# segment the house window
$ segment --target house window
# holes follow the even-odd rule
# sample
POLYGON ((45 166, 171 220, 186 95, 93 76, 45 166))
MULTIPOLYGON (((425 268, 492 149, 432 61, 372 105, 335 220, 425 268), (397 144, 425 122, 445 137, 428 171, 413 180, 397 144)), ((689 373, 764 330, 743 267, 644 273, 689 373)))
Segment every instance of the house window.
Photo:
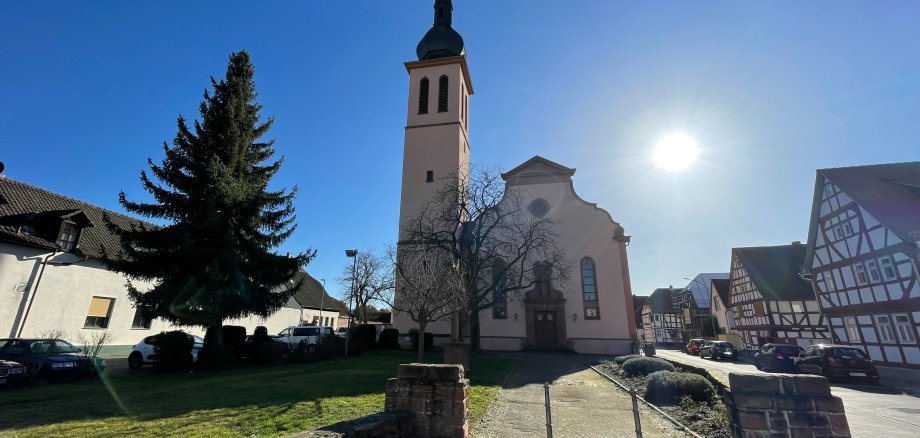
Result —
POLYGON ((138 306, 136 309, 131 328, 134 329, 150 329, 152 320, 148 315, 148 312, 144 309, 138 306))
POLYGON ((838 225, 839 226, 834 227, 834 234, 836 238, 837 239, 841 239, 846 236, 844 236, 842 227, 838 225))
POLYGON ((656 322, 660 322, 661 320, 661 315, 659 314, 655 314, 654 317, 654 321, 656 322))
POLYGON ((448 112, 448 91, 449 81, 447 75, 442 75, 439 80, 438 105, 438 112, 448 112))
POLYGON ((843 230, 846 236, 854 235, 853 234, 853 229, 849 221, 846 221, 843 225, 843 230))
POLYGON ((867 279, 866 275, 865 270, 862 264, 853 265, 853 271, 856 278, 858 284, 862 285, 867 283, 867 279))
POLYGON ((849 341, 849 342, 853 343, 860 342, 861 338, 855 317, 845 317, 844 320, 846 331, 849 341))
POLYGON ((418 109, 418 114, 428 114, 429 87, 429 80, 426 76, 420 80, 419 94, 418 109))
POLYGON ((764 303, 762 302, 757 302, 753 305, 755 317, 756 316, 761 317, 765 315, 764 303))
POLYGON ((432 182, 434 181, 433 176, 433 172, 432 170, 428 170, 427 172, 426 170, 426 182, 432 182))
POLYGON ((492 268, 493 294, 493 319, 507 319, 507 301, 506 284, 507 264, 503 260, 499 259, 492 268))
POLYGON ((825 285, 825 292, 830 292, 836 290, 836 285, 834 280, 833 271, 830 271, 823 273, 823 278, 825 285))
POLYGON ((598 308, 598 301, 596 281, 595 270, 595 264, 591 258, 586 257, 581 260, 581 267, 583 294, 583 299, 585 303, 585 319, 599 319, 598 308))
POLYGON ((877 262, 874 260, 869 260, 865 263, 868 273, 869 277, 873 282, 877 282, 881 280, 877 262))
POLYGON ((96 297, 92 297, 87 316, 85 321, 84 328, 101 328, 103 329, 108 327, 114 303, 114 298, 96 297))
POLYGON ((895 342, 893 328, 891 324, 890 318, 886 315, 878 315, 874 317, 879 334, 879 336, 882 342, 891 343, 895 342))
POLYGON ((882 275, 885 280, 892 280, 896 279, 896 272, 893 265, 891 257, 886 256, 879 259, 882 275))
POLYGON ((537 218, 541 218, 545 216, 548 212, 550 208, 548 202, 541 198, 537 198, 530 203, 528 207, 529 212, 537 218))
POLYGON ((824 186, 824 192, 826 197, 829 197, 833 195, 834 194, 834 190, 832 184, 829 183, 824 186))
POLYGON ((72 251, 76 246, 79 229, 73 224, 68 222, 64 222, 61 227, 61 231, 56 243, 60 247, 62 251, 72 251))
POLYGON ((913 328, 909 318, 906 314, 901 314, 899 315, 893 315, 895 322, 896 332, 901 343, 913 343, 914 341, 913 328))

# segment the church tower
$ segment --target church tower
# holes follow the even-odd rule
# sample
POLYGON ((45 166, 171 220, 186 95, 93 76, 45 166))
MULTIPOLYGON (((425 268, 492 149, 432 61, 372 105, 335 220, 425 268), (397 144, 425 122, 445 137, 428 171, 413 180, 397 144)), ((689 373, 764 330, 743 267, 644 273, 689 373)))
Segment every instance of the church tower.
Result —
POLYGON ((444 186, 444 179, 464 174, 469 170, 468 107, 468 97, 474 93, 467 65, 463 39, 452 27, 452 2, 448 0, 436 0, 434 6, 434 24, 417 45, 417 60, 404 63, 409 76, 408 106, 405 133, 400 212, 400 240, 402 240, 402 230, 434 193, 444 186))

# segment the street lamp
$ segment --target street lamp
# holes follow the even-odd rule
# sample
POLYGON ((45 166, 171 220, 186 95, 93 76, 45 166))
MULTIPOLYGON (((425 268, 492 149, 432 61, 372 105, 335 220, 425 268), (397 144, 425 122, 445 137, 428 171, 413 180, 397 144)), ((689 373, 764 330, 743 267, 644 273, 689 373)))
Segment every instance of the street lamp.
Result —
POLYGON ((326 293, 325 290, 325 279, 321 279, 322 284, 323 288, 321 292, 321 305, 319 311, 319 322, 324 325, 323 314, 324 298, 326 293))
MULTIPOLYGON (((718 334, 716 333, 716 329, 714 321, 715 321, 715 316, 713 313, 711 299, 709 305, 710 313, 710 320, 712 328, 713 333, 713 337, 718 338, 718 334)), ((702 286, 705 293, 707 291, 708 287, 697 279, 692 279, 684 277, 684 279, 689 281, 694 282, 702 286)))
POLYGON ((344 358, 348 358, 348 349, 352 323, 351 307, 355 294, 355 283, 356 263, 358 251, 355 249, 345 250, 346 257, 353 258, 352 287, 352 292, 349 300, 348 317, 348 323, 346 335, 344 358))

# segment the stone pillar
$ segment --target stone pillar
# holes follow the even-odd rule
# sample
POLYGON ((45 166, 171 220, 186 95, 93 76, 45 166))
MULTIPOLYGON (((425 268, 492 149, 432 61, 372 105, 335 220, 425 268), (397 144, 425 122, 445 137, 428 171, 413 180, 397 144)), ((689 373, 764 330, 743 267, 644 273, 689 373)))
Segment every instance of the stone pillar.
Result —
POLYGON ((464 378, 463 366, 453 364, 412 364, 398 364, 397 377, 387 380, 385 407, 386 412, 405 410, 412 412, 415 416, 413 427, 413 437, 464 438, 468 436, 468 397, 469 381, 464 378))
POLYGON ((470 357, 471 344, 460 342, 453 342, 445 344, 443 356, 445 364, 457 364, 462 365, 465 372, 468 372, 470 369, 469 365, 470 357))
POLYGON ((842 401, 839 397, 832 396, 827 379, 823 377, 814 375, 729 373, 730 387, 726 394, 725 400, 729 411, 734 436, 738 438, 783 437, 851 437, 842 401))

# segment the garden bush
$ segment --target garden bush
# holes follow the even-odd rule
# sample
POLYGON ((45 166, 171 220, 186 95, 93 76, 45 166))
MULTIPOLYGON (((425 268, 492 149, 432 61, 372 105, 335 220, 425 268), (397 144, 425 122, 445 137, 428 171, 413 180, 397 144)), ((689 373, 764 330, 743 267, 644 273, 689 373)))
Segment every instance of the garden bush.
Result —
POLYGON ((154 351, 157 356, 156 369, 162 371, 171 372, 187 370, 192 364, 192 350, 194 346, 194 341, 191 336, 184 332, 180 331, 170 331, 157 334, 154 341, 154 351))
POLYGON ((225 351, 229 354, 238 358, 244 355, 246 332, 246 328, 241 326, 225 325, 222 328, 222 332, 225 351))
POLYGON ((356 342, 365 348, 374 348, 376 343, 377 329, 375 325, 369 324, 362 324, 352 328, 352 337, 351 342, 356 342))
POLYGON ((620 356, 613 358, 613 362, 621 366, 628 360, 641 357, 643 357, 637 354, 631 354, 629 355, 620 356))
POLYGON ((398 343, 398 339, 399 333, 397 329, 384 329, 380 334, 377 346, 381 349, 392 350, 397 350, 400 348, 398 343))
POLYGON ((711 402, 716 396, 715 387, 705 377, 692 373, 664 371, 658 371, 648 375, 647 379, 645 399, 652 403, 662 405, 670 405, 679 404, 684 397, 688 397, 697 402, 711 402))
POLYGON ((631 376, 645 376, 657 371, 674 371, 675 369, 673 365, 664 359, 643 357, 639 357, 626 360, 622 366, 625 373, 631 376))
MULTIPOLYGON (((416 329, 411 329, 409 332, 412 341, 412 345, 413 351, 418 351, 419 345, 419 331, 416 329)), ((433 349, 433 334, 429 332, 425 332, 424 337, 424 350, 429 351, 433 349)))

